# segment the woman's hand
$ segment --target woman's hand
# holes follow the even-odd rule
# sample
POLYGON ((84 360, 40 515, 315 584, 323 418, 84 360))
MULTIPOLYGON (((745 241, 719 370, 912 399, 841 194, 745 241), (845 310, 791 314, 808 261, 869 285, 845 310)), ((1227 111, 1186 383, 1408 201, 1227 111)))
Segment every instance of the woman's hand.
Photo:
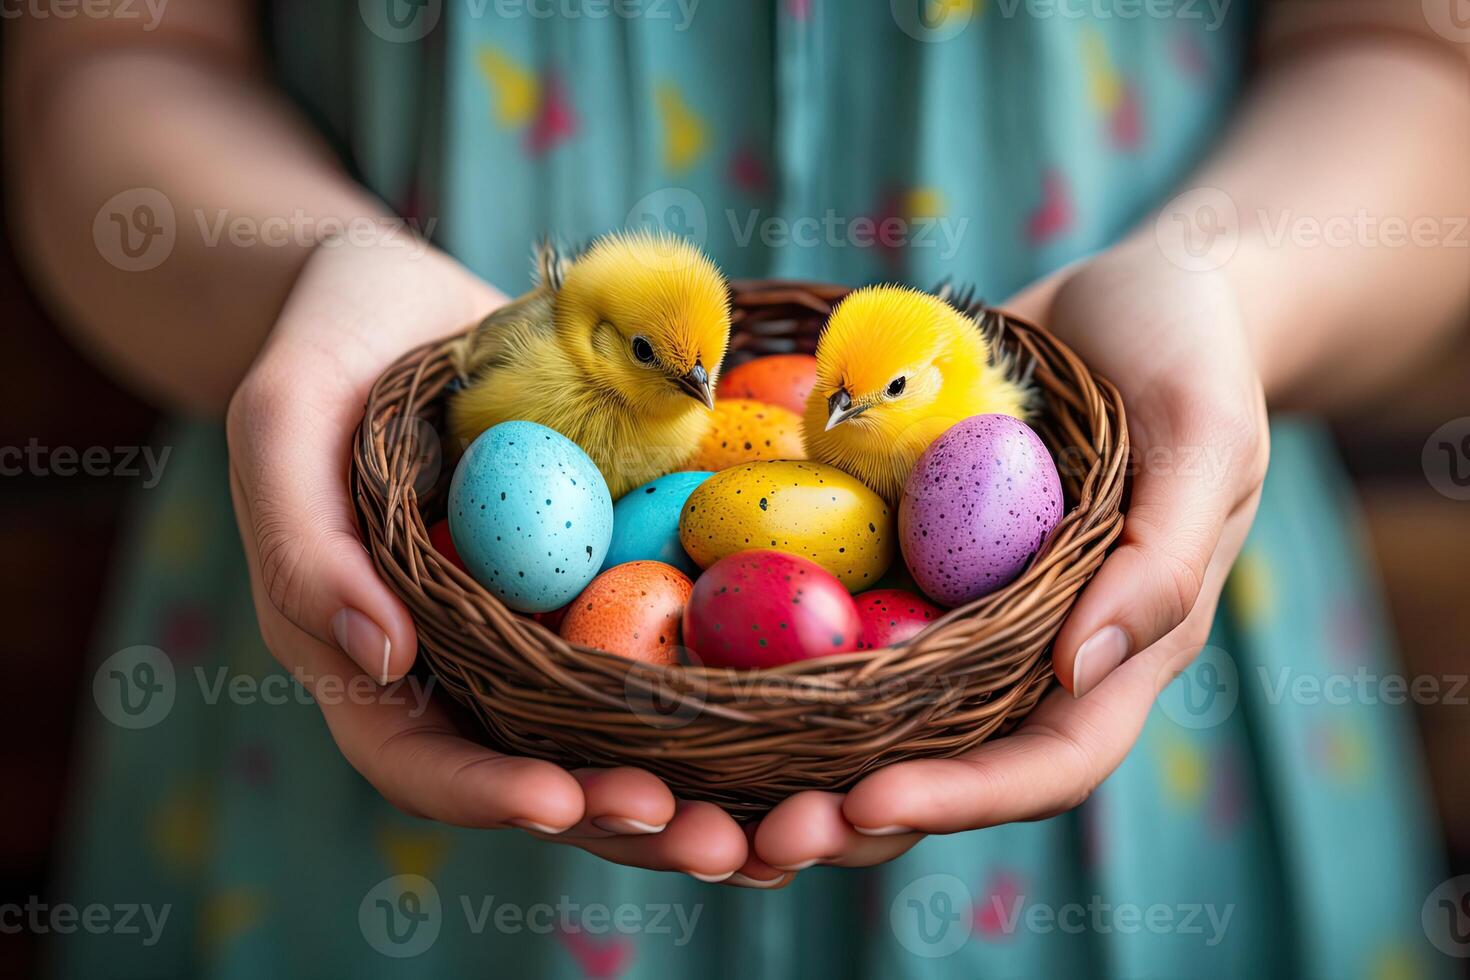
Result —
MULTIPOLYGON (((257 613, 266 644, 283 666, 312 690, 326 678, 340 685, 362 671, 381 685, 403 678, 416 657, 416 633, 407 609, 381 581, 358 537, 346 482, 350 446, 370 385, 402 351, 467 327, 504 299, 442 253, 402 242, 369 246, 322 244, 308 261, 266 345, 230 403, 227 422, 233 497, 247 557, 257 613)), ((731 818, 713 804, 681 803, 652 774, 636 769, 566 771, 549 762, 499 755, 460 735, 442 703, 417 716, 398 698, 320 698, 320 708, 343 755, 384 797, 409 814, 474 828, 520 827, 549 839, 565 841, 619 863, 685 872, 707 879, 781 879, 781 874, 747 858, 747 837, 731 818)))
POLYGON ((1116 768, 1135 742, 1158 692, 1191 661, 1206 641, 1227 573, 1240 549, 1256 509, 1269 455, 1264 399, 1232 287, 1223 275, 1184 272, 1168 262, 1149 239, 1128 244, 1043 280, 1003 307, 1047 326, 1123 393, 1135 463, 1131 499, 1121 539, 1077 601, 1053 645, 1054 670, 1066 689, 1052 692, 1017 730, 956 759, 902 762, 869 775, 846 794, 805 792, 784 801, 764 819, 753 838, 757 855, 776 868, 799 868, 819 863, 859 867, 893 859, 930 833, 949 833, 1052 816, 1077 806, 1116 768))

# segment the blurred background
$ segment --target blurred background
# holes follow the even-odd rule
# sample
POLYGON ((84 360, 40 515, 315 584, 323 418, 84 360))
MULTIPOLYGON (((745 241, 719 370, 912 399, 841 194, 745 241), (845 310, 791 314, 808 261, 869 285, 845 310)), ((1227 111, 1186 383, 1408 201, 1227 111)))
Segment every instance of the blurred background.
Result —
MULTIPOLYGON (((83 713, 93 709, 87 665, 102 595, 125 516, 142 489, 143 478, 39 475, 0 475, 0 608, 6 640, 0 648, 8 700, 0 719, 0 783, 10 804, 0 809, 0 904, 46 892, 73 765, 73 737, 83 713)), ((1353 416, 1335 420, 1335 434, 1352 472, 1407 675, 1455 677, 1470 669, 1470 504, 1443 496, 1428 481, 1421 458, 1431 433, 1450 420, 1470 416, 1470 329, 1469 324, 1453 347, 1423 366, 1414 383, 1388 392, 1353 416)), ((0 447, 130 447, 150 444, 156 412, 76 353, 27 287, 8 239, 0 238, 0 304, 5 325, 0 334, 0 447)), ((1470 872, 1470 714, 1460 702, 1416 707, 1433 792, 1454 873, 1470 872)), ((29 976, 34 964, 33 936, 0 930, 0 976, 29 976)))

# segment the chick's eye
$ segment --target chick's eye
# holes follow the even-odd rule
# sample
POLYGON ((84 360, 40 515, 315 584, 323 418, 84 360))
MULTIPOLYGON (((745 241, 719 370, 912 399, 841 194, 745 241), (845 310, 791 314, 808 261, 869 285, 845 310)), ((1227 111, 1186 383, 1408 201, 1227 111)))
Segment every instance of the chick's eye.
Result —
POLYGON ((632 342, 632 350, 635 357, 638 361, 645 364, 652 363, 654 359, 654 352, 650 343, 644 338, 640 336, 634 338, 632 342))
POLYGON ((905 388, 906 382, 905 377, 900 376, 892 381, 887 388, 886 392, 889 397, 896 397, 902 394, 905 388))

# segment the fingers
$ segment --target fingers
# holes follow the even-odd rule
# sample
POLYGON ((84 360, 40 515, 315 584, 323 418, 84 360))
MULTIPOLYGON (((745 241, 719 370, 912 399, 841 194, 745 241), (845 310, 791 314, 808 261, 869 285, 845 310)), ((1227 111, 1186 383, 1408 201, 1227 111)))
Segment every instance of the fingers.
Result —
POLYGON ((358 672, 343 654, 302 634, 290 645, 297 658, 298 679, 314 694, 332 735, 345 758, 380 794, 406 813, 458 826, 474 828, 514 827, 559 832, 578 824, 584 813, 583 789, 571 774, 550 762, 505 756, 460 737, 444 708, 427 697, 386 697, 374 686, 370 697, 322 696, 325 682, 339 693, 358 672))
POLYGON ((502 755, 461 738, 451 730, 417 723, 391 731, 387 737, 367 736, 357 745, 358 734, 343 734, 338 741, 344 753, 386 799, 413 815, 462 827, 485 828, 512 826, 543 833, 558 833, 580 822, 584 804, 577 782, 566 771, 550 762, 502 755))
POLYGON ((342 399, 317 397, 290 387, 315 384, 310 378, 291 381, 247 380, 231 403, 227 427, 230 444, 232 494, 252 575, 274 612, 315 639, 346 652, 364 673, 383 684, 403 676, 413 664, 417 638, 408 611, 378 576, 358 536, 347 495, 346 478, 353 421, 345 416, 342 399))
POLYGON ((579 769, 572 773, 581 786, 586 803, 583 819, 578 825, 567 832, 570 836, 600 838, 621 835, 640 835, 655 834, 664 830, 676 813, 676 804, 673 794, 661 780, 647 771, 629 767, 609 769, 579 769))
POLYGON ((755 834, 754 845, 759 858, 773 867, 795 872, 818 864, 857 867, 882 863, 901 855, 923 838, 919 833, 897 833, 890 835, 863 835, 853 828, 843 813, 844 796, 838 793, 807 791, 793 796, 780 804, 763 819, 755 834))
POLYGON ((873 774, 854 787, 843 802, 843 816, 859 832, 879 838, 912 833, 952 833, 1011 822, 1046 818, 1077 806, 1119 764, 1137 738, 1156 694, 1150 655, 1124 665, 1093 698, 1075 700, 1063 692, 1053 692, 1017 732, 984 744, 964 757, 947 760, 922 760, 894 765, 873 774))
POLYGON ((1053 644, 1053 665, 1060 682, 1078 698, 1086 694, 1126 658, 1150 646, 1180 625, 1195 607, 1227 520, 1242 511, 1252 512, 1265 466, 1248 434, 1240 436, 1238 445, 1185 423, 1161 441, 1145 444, 1167 447, 1167 465, 1146 460, 1135 478, 1132 500, 1124 520, 1120 542, 1079 597, 1053 644), (1206 446, 1220 448, 1217 464, 1205 452, 1206 446))
POLYGON ((924 760, 892 766, 872 774, 852 789, 843 802, 843 816, 859 833, 880 837, 910 832, 949 833, 1023 820, 1042 819, 1076 807, 1121 763, 1140 733, 1159 691, 1196 655, 1207 638, 1222 586, 1250 526, 1250 513, 1237 513, 1228 521, 1206 573, 1201 597, 1181 624, 1162 639, 1109 674, 1086 698, 1077 699, 1060 692, 1051 693, 1015 733, 986 743, 962 757, 950 760, 924 760))
POLYGON ((742 827, 747 841, 747 859, 738 871, 723 883, 728 885, 761 890, 778 890, 787 886, 796 878, 795 873, 777 868, 764 861, 756 852, 755 841, 761 823, 753 822, 742 827))
POLYGON ((544 839, 572 844, 607 860, 622 864, 656 870, 682 872, 706 882, 726 882, 747 863, 748 852, 746 836, 738 824, 720 808, 711 803, 679 801, 673 817, 664 830, 656 834, 615 836, 598 839, 577 838, 564 835, 544 839))

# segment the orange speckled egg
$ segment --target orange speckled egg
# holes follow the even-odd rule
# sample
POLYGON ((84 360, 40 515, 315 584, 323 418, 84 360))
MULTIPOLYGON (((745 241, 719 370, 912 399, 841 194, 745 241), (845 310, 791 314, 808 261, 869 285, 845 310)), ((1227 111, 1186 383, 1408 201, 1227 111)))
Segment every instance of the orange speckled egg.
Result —
POLYGON ((746 399, 724 399, 716 403, 711 424, 695 453, 682 465, 685 470, 718 471, 745 463, 766 460, 795 460, 806 459, 801 437, 802 423, 800 416, 786 408, 746 399))
POLYGON ((719 385, 719 394, 721 398, 754 400, 786 408, 800 415, 804 412, 808 396, 816 381, 817 362, 814 356, 807 354, 781 354, 760 357, 733 368, 724 374, 719 385))
POLYGON ((692 590, 691 580, 676 568, 657 561, 635 561, 615 566, 598 575, 568 607, 559 634, 568 642, 599 649, 644 662, 667 665, 677 662, 682 612, 692 590))

